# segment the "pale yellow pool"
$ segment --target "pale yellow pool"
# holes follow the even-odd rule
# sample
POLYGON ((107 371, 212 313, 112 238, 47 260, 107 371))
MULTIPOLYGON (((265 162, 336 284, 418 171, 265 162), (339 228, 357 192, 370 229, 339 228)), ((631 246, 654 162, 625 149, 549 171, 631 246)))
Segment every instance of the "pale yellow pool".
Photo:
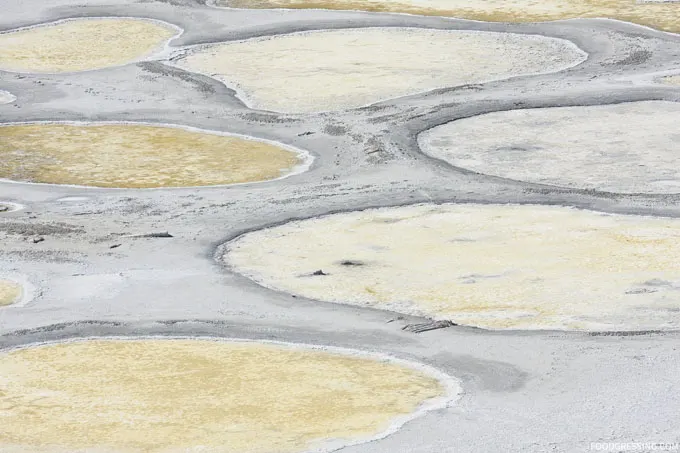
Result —
POLYGON ((20 181, 105 187, 140 188, 221 185, 275 179, 295 171, 307 159, 299 152, 259 140, 183 128, 134 124, 35 124, 0 126, 0 177, 20 181))
POLYGON ((22 286, 15 282, 10 280, 0 279, 0 307, 10 305, 14 303, 21 298, 22 292, 22 286))
POLYGON ((99 18, 95 19, 72 19, 39 26, 0 33, 0 70, 20 72, 54 73, 84 71, 126 64, 147 56, 161 49, 166 42, 178 33, 176 28, 153 21, 130 18, 99 18))
POLYGON ((575 18, 610 18, 645 25, 650 27, 673 32, 680 32, 680 2, 668 2, 633 0, 489 0, 473 2, 466 0, 332 0, 217 0, 217 5, 241 8, 291 8, 298 9, 311 8, 341 10, 383 11, 425 15, 447 16, 465 19, 500 22, 533 22, 575 18))
POLYGON ((299 452, 323 445, 328 439, 341 439, 352 442, 368 439, 387 429, 396 417, 412 413, 425 401, 445 394, 441 381, 415 369, 380 360, 282 345, 194 340, 113 340, 103 339, 41 346, 0 354, 0 413, 2 417, 0 451, 62 452, 71 451, 106 452, 145 452, 278 453, 299 452))

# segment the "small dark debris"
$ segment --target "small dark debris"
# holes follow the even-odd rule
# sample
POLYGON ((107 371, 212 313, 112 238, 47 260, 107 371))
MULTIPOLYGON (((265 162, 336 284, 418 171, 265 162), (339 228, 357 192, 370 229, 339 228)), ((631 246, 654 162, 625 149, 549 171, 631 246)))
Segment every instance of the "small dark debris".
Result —
POLYGON ((0 212, 8 212, 10 209, 10 207, 5 205, 0 205, 0 212))
POLYGON ((411 324, 404 326, 402 330, 414 333, 422 333, 427 331, 446 328, 458 325, 448 320, 443 320, 441 321, 433 321, 425 323, 411 324))
POLYGON ((113 245, 112 245, 108 248, 113 249, 120 247, 123 244, 115 244, 113 245))
POLYGON ((634 289, 626 291, 625 292, 626 295, 630 295, 641 294, 658 292, 659 291, 655 289, 643 288, 636 288, 638 289, 634 289))
POLYGON ((322 270, 316 270, 318 271, 314 271, 311 275, 316 276, 325 276, 330 274, 326 273, 322 270))
POLYGON ((168 232, 159 232, 157 233, 152 233, 137 235, 136 235, 132 237, 139 238, 171 238, 175 237, 168 232))
POLYGON ((303 136, 307 136, 315 134, 316 133, 311 131, 307 131, 299 134, 296 135, 300 137, 303 136))
POLYGON ((343 266, 361 266, 365 265, 365 263, 357 260, 344 260, 339 263, 343 266))
POLYGON ((32 240, 34 244, 36 244, 44 241, 46 240, 42 237, 35 237, 37 238, 33 238, 33 240, 32 240))

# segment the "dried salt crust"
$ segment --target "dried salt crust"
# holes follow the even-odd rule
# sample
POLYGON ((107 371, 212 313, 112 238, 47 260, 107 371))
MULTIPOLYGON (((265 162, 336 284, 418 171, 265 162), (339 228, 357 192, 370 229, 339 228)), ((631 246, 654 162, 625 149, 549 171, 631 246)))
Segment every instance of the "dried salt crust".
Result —
POLYGON ((419 144, 425 153, 458 167, 481 173, 528 182, 623 193, 680 193, 680 187, 680 136, 677 132, 680 121, 680 102, 650 101, 598 106, 531 109, 496 112, 455 121, 434 128, 419 135, 419 144))
POLYGON ((171 125, 155 125, 140 123, 9 123, 0 127, 0 177, 16 181, 115 188, 137 188, 182 187, 233 184, 275 179, 299 173, 309 168, 312 158, 304 151, 280 144, 250 137, 171 125))
POLYGON ((91 70, 127 64, 145 58, 158 51, 163 49, 169 40, 181 33, 179 28, 160 21, 136 18, 80 18, 59 21, 0 33, 0 70, 16 72, 49 73, 73 72, 91 70))
POLYGON ((420 93, 439 88, 492 81, 529 74, 557 72, 582 63, 588 56, 570 41, 542 36, 491 32, 405 28, 363 28, 356 29, 311 31, 199 46, 184 51, 180 57, 173 60, 173 64, 189 71, 203 73, 219 79, 239 92, 241 99, 254 108, 291 113, 307 113, 354 108, 393 98, 420 93))
POLYGON ((427 411, 445 407, 458 397, 461 389, 457 381, 429 367, 384 356, 341 349, 279 343, 197 338, 157 338, 95 338, 54 344, 34 345, 0 354, 0 407, 3 413, 3 428, 0 432, 0 450, 7 452, 63 453, 68 451, 127 452, 164 452, 209 451, 214 453, 328 451, 386 436, 408 421, 427 411))
POLYGON ((623 215, 611 215, 563 207, 504 205, 424 205, 378 209, 338 214, 291 223, 248 233, 226 244, 221 259, 233 269, 264 286, 318 300, 379 308, 493 329, 638 330, 649 329, 677 329, 680 325, 680 220, 623 215), (314 275, 318 269, 329 275, 314 275))
POLYGON ((315 0, 215 0, 215 6, 242 8, 281 8, 304 9, 308 8, 342 10, 382 11, 425 15, 448 16, 465 19, 499 22, 533 22, 575 18, 611 18, 672 32, 680 32, 680 6, 677 1, 595 0, 545 0, 540 2, 532 0, 485 0, 481 2, 471 2, 467 0, 315 0))
POLYGON ((6 91, 2 90, 0 90, 0 104, 7 104, 12 102, 16 100, 16 96, 6 91))

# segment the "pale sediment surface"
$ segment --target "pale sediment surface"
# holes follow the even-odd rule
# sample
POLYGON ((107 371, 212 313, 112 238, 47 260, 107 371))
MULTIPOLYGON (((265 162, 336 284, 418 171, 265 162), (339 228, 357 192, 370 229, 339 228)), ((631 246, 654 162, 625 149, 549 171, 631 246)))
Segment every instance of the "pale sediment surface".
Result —
POLYGON ((244 8, 285 8, 302 9, 307 8, 341 10, 383 11, 427 15, 449 16, 466 19, 501 22, 533 22, 575 18, 597 18, 606 17, 635 23, 673 32, 680 32, 680 4, 676 1, 610 0, 550 0, 538 2, 533 0, 486 0, 482 2, 470 2, 466 0, 436 0, 430 1, 414 0, 228 0, 217 0, 217 5, 244 8))
POLYGON ((454 321, 463 324, 496 329, 522 329, 627 330, 680 328, 680 270, 676 258, 680 252, 680 220, 636 216, 610 215, 570 208, 524 205, 425 205, 377 209, 339 214, 291 223, 245 234, 228 244, 222 259, 235 270, 268 287, 318 300, 372 307, 454 321))
POLYGON ((16 98, 15 96, 8 92, 3 90, 0 90, 0 104, 5 104, 13 102, 16 98))
POLYGON ((680 193, 680 187, 680 136, 677 132, 680 121, 680 102, 650 101, 600 106, 531 109, 496 112, 456 121, 436 127, 420 135, 419 142, 424 153, 448 162, 454 166, 486 174, 528 182, 623 193, 680 193))
POLYGON ((677 75, 673 76, 669 76, 662 79, 663 82, 667 84, 674 85, 680 85, 680 75, 677 75))
POLYGON ((0 33, 0 69, 19 72, 56 73, 90 70, 126 64, 144 57, 157 50, 178 32, 175 28, 153 21, 129 18, 98 18, 96 19, 72 19, 39 26, 0 33))
POLYGON ((19 300, 22 294, 22 287, 17 283, 13 281, 0 278, 0 307, 7 306, 12 304, 19 300))
POLYGON ((527 74, 556 72, 585 61, 586 55, 573 44, 565 40, 540 36, 490 32, 438 30, 410 28, 368 28, 305 32, 197 47, 174 63, 185 69, 212 75, 239 90, 249 105, 256 108, 276 111, 303 113, 354 108, 389 99, 446 87, 497 80, 527 74))
POLYGON ((199 186, 229 184, 275 179, 293 171, 303 164, 301 153, 266 142, 210 132, 171 127, 134 124, 73 124, 35 123, 0 127, 0 177, 19 181, 106 187, 142 188, 199 186))
POLYGON ((82 451, 113 452, 165 452, 208 451, 218 453, 240 453, 299 452, 323 445, 327 439, 346 440, 350 443, 368 439, 388 429, 395 418, 413 413, 426 401, 445 396, 447 391, 443 382, 416 369, 382 360, 281 345, 189 339, 144 339, 130 340, 95 339, 15 350, 0 355, 0 403, 3 419, 0 435, 0 450, 49 452, 82 451))

